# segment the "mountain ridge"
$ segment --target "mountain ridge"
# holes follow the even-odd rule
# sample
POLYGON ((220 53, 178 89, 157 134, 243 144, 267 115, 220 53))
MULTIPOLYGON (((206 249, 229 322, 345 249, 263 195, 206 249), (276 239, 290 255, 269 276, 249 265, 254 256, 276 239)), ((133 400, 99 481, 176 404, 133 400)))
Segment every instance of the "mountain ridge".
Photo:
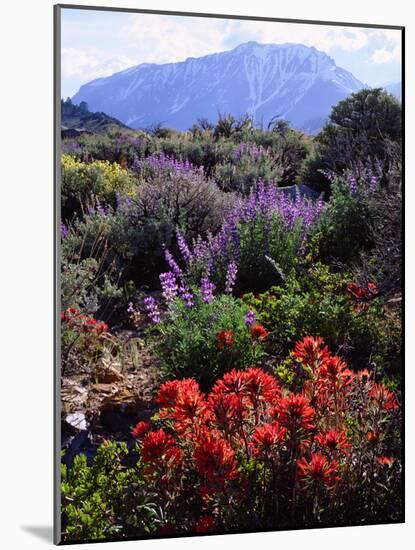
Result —
POLYGON ((237 116, 251 115, 256 122, 266 124, 275 117, 288 119, 296 128, 311 132, 318 131, 333 105, 351 93, 365 86, 349 72, 337 66, 331 57, 313 47, 308 47, 301 44, 261 44, 251 41, 239 45, 233 49, 200 57, 190 57, 183 61, 161 64, 145 63, 134 66, 109 76, 96 79, 82 86, 72 98, 74 102, 86 101, 91 109, 104 112, 135 128, 142 128, 158 122, 183 130, 188 129, 199 117, 215 121, 221 111, 237 116))

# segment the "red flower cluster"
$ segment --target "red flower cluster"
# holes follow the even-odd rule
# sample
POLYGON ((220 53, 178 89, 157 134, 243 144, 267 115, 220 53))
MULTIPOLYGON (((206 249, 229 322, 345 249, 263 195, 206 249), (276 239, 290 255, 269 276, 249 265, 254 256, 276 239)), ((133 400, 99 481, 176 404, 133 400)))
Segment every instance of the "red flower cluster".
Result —
POLYGON ((366 288, 360 286, 353 282, 347 285, 347 290, 355 299, 359 300, 363 300, 372 297, 377 296, 379 293, 376 283, 372 282, 368 283, 366 288))
POLYGON ((306 336, 304 339, 296 343, 293 355, 299 360, 306 364, 319 367, 329 355, 328 347, 324 345, 324 340, 320 337, 314 338, 310 336, 306 336))
POLYGON ((286 428, 280 426, 276 421, 270 424, 264 424, 256 428, 252 436, 251 445, 252 453, 254 457, 269 457, 273 452, 284 440, 287 430, 286 428))
POLYGON ((349 392, 349 388, 354 376, 352 372, 348 369, 347 364, 338 357, 332 355, 329 351, 322 338, 319 337, 315 338, 308 336, 301 341, 296 343, 294 357, 301 362, 305 372, 309 374, 309 378, 304 388, 304 393, 312 403, 321 407, 334 408, 338 410, 345 406, 345 399, 349 392))
POLYGON ((369 430, 366 434, 366 438, 369 443, 376 444, 379 442, 380 437, 380 433, 377 431, 369 430))
POLYGON ((388 390, 384 384, 374 384, 371 390, 369 395, 379 408, 386 411, 390 411, 398 408, 398 404, 395 395, 392 391, 388 390))
POLYGON ((158 472, 167 475, 172 474, 175 468, 180 467, 182 460, 182 452, 180 448, 175 445, 176 441, 171 435, 167 433, 162 429, 156 431, 150 432, 144 437, 142 445, 141 454, 143 461, 147 464, 146 473, 151 474, 158 472))
POLYGON ((131 434, 134 438, 139 439, 148 432, 149 432, 151 428, 151 424, 149 422, 145 421, 141 421, 136 424, 136 425, 131 432, 131 434))
POLYGON ((338 475, 339 463, 335 460, 330 461, 330 460, 320 453, 311 454, 311 459, 302 458, 297 460, 297 469, 299 478, 305 482, 312 483, 314 482, 321 483, 328 487, 331 487, 342 478, 338 475))
POLYGON ((299 392, 284 392, 274 376, 258 368, 250 368, 244 371, 232 370, 218 380, 208 395, 202 393, 197 382, 191 379, 168 381, 160 387, 155 400, 161 406, 157 416, 158 429, 149 432, 149 423, 139 422, 131 433, 138 441, 142 463, 149 482, 172 495, 182 494, 185 500, 190 492, 200 499, 195 508, 197 515, 192 524, 196 532, 208 532, 217 528, 221 512, 247 500, 252 495, 262 491, 264 500, 281 493, 282 502, 289 501, 295 486, 306 492, 318 485, 319 491, 311 490, 309 495, 323 495, 322 491, 331 489, 348 475, 356 460, 361 460, 362 448, 380 468, 393 464, 395 459, 387 456, 377 456, 380 451, 387 454, 384 436, 379 434, 380 427, 384 429, 385 421, 398 406, 395 395, 382 384, 375 384, 369 371, 353 373, 341 359, 331 354, 321 338, 306 337, 296 344, 293 356, 310 373, 299 392), (345 418, 356 418, 359 427, 352 440, 347 437, 345 418), (364 408, 356 406, 357 395, 364 408))
POLYGON ((221 488, 225 482, 235 478, 237 475, 237 464, 234 451, 230 444, 218 434, 212 431, 205 431, 197 441, 195 447, 194 456, 196 467, 200 475, 206 478, 209 483, 218 484, 221 488))
POLYGON ((221 330, 217 335, 217 348, 220 349, 232 348, 233 347, 235 343, 235 339, 234 334, 232 330, 221 330))
POLYGON ((173 420, 176 431, 182 435, 192 435, 200 432, 200 429, 204 427, 209 418, 210 412, 205 397, 200 391, 198 383, 192 379, 170 381, 165 383, 160 388, 156 396, 156 402, 162 406, 160 413, 160 417, 167 420, 173 420))
POLYGON ((301 430, 304 431, 309 430, 314 428, 313 421, 315 414, 315 410, 310 405, 306 397, 300 394, 291 394, 280 400, 275 410, 276 417, 279 423, 292 433, 297 433, 301 430))
POLYGON ((256 324, 251 327, 250 331, 253 338, 260 341, 264 341, 268 337, 268 333, 266 329, 260 324, 256 324))
POLYGON ((391 457, 383 456, 379 456, 377 459, 378 464, 382 466, 392 466, 395 461, 395 458, 391 457))
POLYGON ((349 454, 349 450, 351 446, 347 439, 345 430, 330 429, 329 431, 323 432, 319 434, 315 437, 315 441, 323 447, 326 447, 330 453, 338 452, 345 455, 349 454))
POLYGON ((104 322, 97 321, 95 318, 82 314, 78 309, 70 307, 61 313, 61 322, 65 324, 69 328, 77 330, 78 332, 100 334, 107 332, 109 326, 104 322))

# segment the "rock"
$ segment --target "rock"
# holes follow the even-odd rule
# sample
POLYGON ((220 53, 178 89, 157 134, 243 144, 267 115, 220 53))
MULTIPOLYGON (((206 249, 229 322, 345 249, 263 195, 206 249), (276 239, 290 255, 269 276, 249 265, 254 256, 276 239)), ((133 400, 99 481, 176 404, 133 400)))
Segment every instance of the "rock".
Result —
POLYGON ((288 196, 295 201, 297 194, 303 197, 308 198, 312 200, 317 200, 321 195, 320 193, 303 184, 298 184, 290 186, 276 188, 279 193, 283 193, 288 196))
POLYGON ((124 411, 128 409, 135 408, 138 400, 137 396, 131 391, 126 388, 122 388, 117 392, 111 395, 106 396, 101 402, 100 407, 101 412, 107 410, 120 410, 124 411))
POLYGON ((103 362, 97 366, 96 371, 96 375, 98 383, 103 383, 110 384, 114 382, 120 382, 124 380, 124 377, 120 371, 114 366, 110 364, 106 364, 103 362))
POLYGON ((78 409, 86 402, 88 395, 87 389, 76 382, 72 380, 66 378, 62 380, 61 397, 62 402, 67 405, 70 410, 74 408, 78 409))
POLYGON ((98 383, 91 385, 91 389, 90 387, 91 392, 95 393, 108 395, 109 394, 117 393, 118 389, 116 385, 112 383, 98 383))
POLYGON ((90 131, 83 128, 70 128, 63 126, 62 125, 61 131, 61 135, 62 139, 67 138, 74 138, 78 137, 82 135, 93 135, 93 132, 90 131))
POLYGON ((76 412, 71 414, 70 414, 65 417, 65 421, 73 428, 76 430, 81 431, 86 431, 88 427, 88 424, 85 415, 85 413, 81 412, 76 412))

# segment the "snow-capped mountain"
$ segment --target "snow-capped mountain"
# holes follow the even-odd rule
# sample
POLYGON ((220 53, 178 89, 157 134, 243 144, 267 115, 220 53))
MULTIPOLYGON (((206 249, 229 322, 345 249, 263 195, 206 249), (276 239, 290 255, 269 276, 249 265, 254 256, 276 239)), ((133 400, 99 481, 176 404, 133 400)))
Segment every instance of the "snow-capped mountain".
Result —
POLYGON ((187 129, 200 117, 214 122, 220 113, 230 113, 237 117, 247 113, 253 116, 256 122, 266 124, 275 117, 289 120, 293 126, 309 132, 318 131, 326 119, 332 106, 350 94, 365 86, 349 72, 337 66, 332 58, 317 49, 298 44, 262 44, 248 41, 232 50, 196 58, 189 58, 182 62, 162 64, 145 63, 83 85, 73 98, 73 102, 86 101, 91 111, 102 111, 120 120, 133 128, 143 128, 156 123, 183 130, 187 129))

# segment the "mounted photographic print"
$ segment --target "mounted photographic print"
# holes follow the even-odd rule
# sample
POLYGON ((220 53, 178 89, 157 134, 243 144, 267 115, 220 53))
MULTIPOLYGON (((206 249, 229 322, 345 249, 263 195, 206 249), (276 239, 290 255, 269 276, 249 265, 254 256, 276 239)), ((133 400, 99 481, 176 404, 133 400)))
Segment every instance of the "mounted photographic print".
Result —
POLYGON ((404 522, 403 461, 403 304, 402 269, 403 27, 229 16, 61 5, 55 7, 56 313, 55 496, 55 543, 76 543, 404 522))

